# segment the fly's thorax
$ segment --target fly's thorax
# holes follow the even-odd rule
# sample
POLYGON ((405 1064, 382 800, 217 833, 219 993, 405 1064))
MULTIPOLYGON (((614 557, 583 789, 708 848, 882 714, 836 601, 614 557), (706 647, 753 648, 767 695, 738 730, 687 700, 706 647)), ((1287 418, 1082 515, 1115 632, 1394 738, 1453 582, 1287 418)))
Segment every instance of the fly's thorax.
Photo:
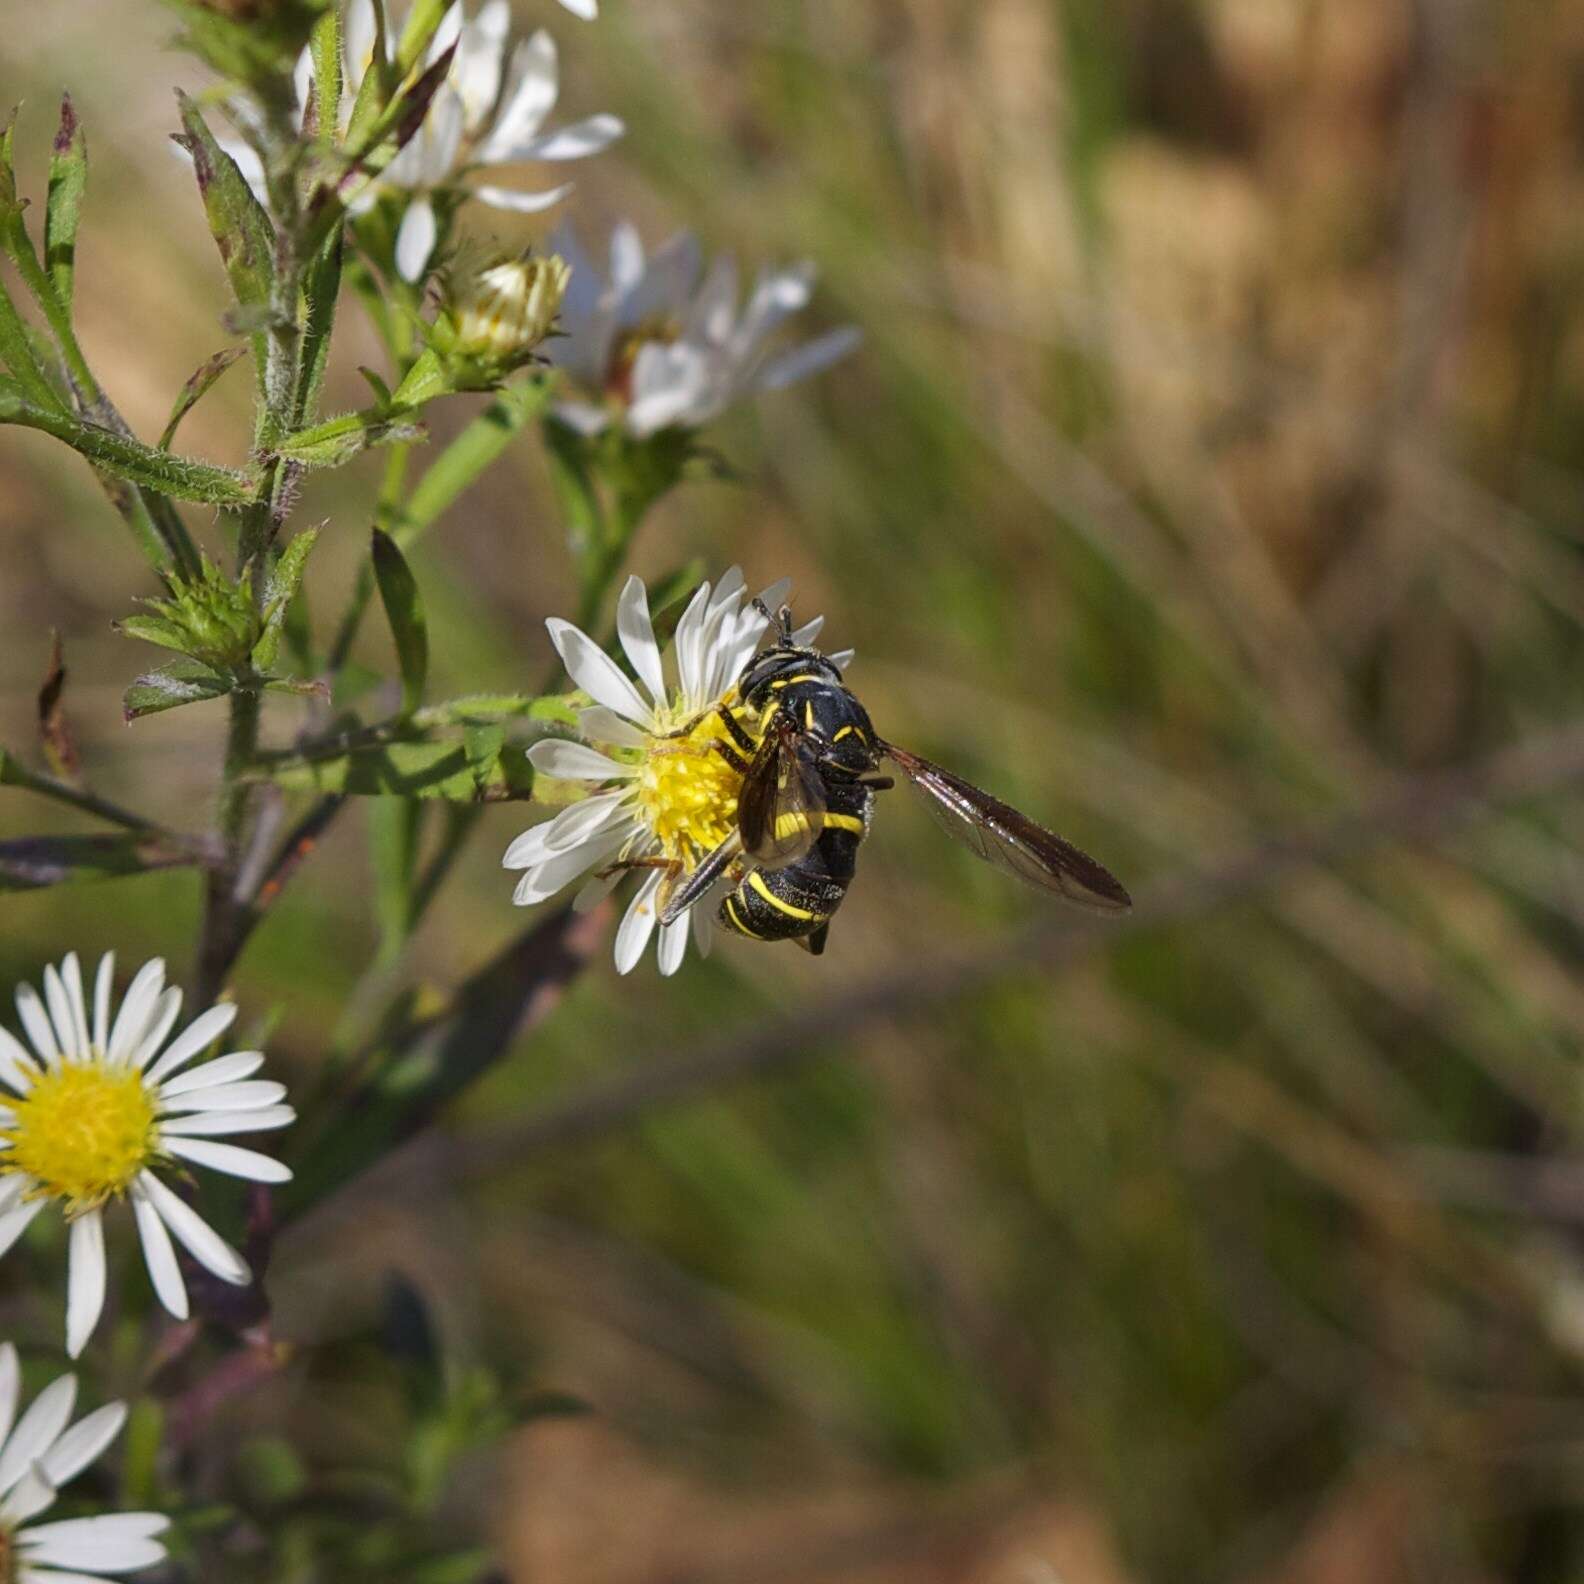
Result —
POLYGON ((845 690, 840 670, 818 650, 788 645, 779 645, 763 651, 748 662, 739 680, 738 691, 745 704, 756 711, 763 711, 778 692, 802 678, 845 690))

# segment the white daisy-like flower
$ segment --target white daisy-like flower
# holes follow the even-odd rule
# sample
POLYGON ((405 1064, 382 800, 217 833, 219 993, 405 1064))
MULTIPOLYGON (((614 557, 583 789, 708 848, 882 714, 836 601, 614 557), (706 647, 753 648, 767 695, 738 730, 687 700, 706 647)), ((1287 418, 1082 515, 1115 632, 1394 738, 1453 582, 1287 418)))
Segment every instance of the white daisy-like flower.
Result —
POLYGON ((554 410, 565 423, 584 434, 598 433, 615 421, 639 439, 669 427, 697 428, 717 417, 730 404, 754 392, 782 388, 826 368, 850 352, 862 337, 856 326, 842 327, 776 356, 770 353, 771 338, 784 321, 809 303, 816 272, 811 262, 760 273, 745 307, 739 311, 739 272, 731 255, 719 255, 705 273, 700 245, 690 232, 681 232, 647 257, 635 227, 623 222, 612 233, 608 274, 603 279, 569 228, 560 229, 550 244, 573 268, 560 322, 563 334, 549 354, 581 388, 581 397, 560 402, 554 410))
POLYGON ((158 1175, 162 1169, 202 1166, 255 1182, 282 1183, 292 1175, 279 1161, 221 1138, 285 1127, 295 1117, 280 1083, 252 1079, 265 1059, 260 1051, 239 1051, 191 1066, 233 1023, 238 1008, 226 1002, 204 1012, 171 1040, 184 998, 179 987, 166 987, 164 962, 155 959, 139 969, 112 1020, 113 953, 103 956, 96 975, 90 1013, 75 953, 45 969, 43 998, 27 983, 16 988, 16 1006, 31 1050, 0 1027, 0 1252, 6 1253, 46 1205, 58 1202, 69 1224, 66 1333, 69 1355, 79 1355, 101 1316, 106 1291, 105 1211, 115 1200, 129 1200, 155 1292, 170 1314, 185 1319, 190 1307, 171 1236, 216 1277, 241 1286, 252 1278, 247 1263, 158 1175))
MULTIPOLYGON (((418 131, 375 179, 361 187, 347 204, 353 215, 365 212, 387 193, 407 199, 396 242, 396 265, 406 281, 422 279, 440 234, 434 195, 450 189, 512 213, 534 213, 552 206, 572 190, 570 183, 537 193, 491 184, 464 187, 464 177, 481 168, 532 162, 564 163, 598 153, 624 133, 624 123, 614 115, 600 112, 551 132, 541 130, 559 95, 558 55, 553 38, 542 28, 516 46, 507 62, 510 16, 509 0, 487 0, 476 17, 466 20, 462 0, 457 0, 446 13, 418 70, 425 70, 455 45, 446 81, 437 90, 418 131)), ((345 11, 343 125, 377 47, 375 0, 351 0, 345 11)), ((256 153, 241 140, 224 140, 222 146, 231 154, 261 201, 265 201, 263 167, 256 153)), ((295 71, 299 109, 306 105, 312 73, 311 54, 305 50, 295 71)), ((561 0, 568 10, 591 19, 598 8, 588 0, 561 0)), ((386 29, 387 49, 393 51, 401 29, 392 25, 386 29)))
MULTIPOLYGON (((733 831, 742 774, 717 750, 725 735, 714 707, 732 703, 737 680, 760 644, 768 620, 746 597, 743 575, 734 566, 713 591, 707 581, 696 591, 678 623, 670 650, 663 657, 653 630, 645 586, 630 576, 618 601, 617 630, 623 651, 642 687, 634 684, 585 632, 558 617, 546 624, 571 680, 595 702, 578 716, 581 741, 546 739, 532 745, 528 755, 538 774, 605 787, 517 837, 504 854, 503 867, 524 871, 513 896, 519 906, 540 902, 596 869, 575 900, 580 911, 591 907, 611 891, 631 866, 644 876, 617 930, 614 952, 617 971, 626 974, 640 961, 657 924, 657 895, 670 863, 688 873, 733 831)), ((712 928, 711 899, 705 898, 659 931, 658 961, 661 974, 675 974, 684 958, 690 932, 699 951, 708 953, 712 928)), ((764 591, 758 601, 773 611, 788 594, 785 580, 764 591)), ((811 643, 824 621, 817 617, 793 635, 797 643, 811 643)), ((849 652, 830 657, 841 666, 852 657, 849 652)))
POLYGON ((122 1429, 128 1413, 124 1402, 111 1402, 70 1424, 78 1385, 73 1375, 58 1376, 17 1419, 21 1381, 17 1350, 8 1342, 0 1345, 0 1579, 7 1584, 97 1584, 106 1577, 150 1567, 166 1559, 166 1547, 154 1538, 169 1528, 170 1519, 158 1513, 136 1512, 64 1520, 43 1524, 31 1522, 52 1505, 60 1488, 100 1456, 122 1429))

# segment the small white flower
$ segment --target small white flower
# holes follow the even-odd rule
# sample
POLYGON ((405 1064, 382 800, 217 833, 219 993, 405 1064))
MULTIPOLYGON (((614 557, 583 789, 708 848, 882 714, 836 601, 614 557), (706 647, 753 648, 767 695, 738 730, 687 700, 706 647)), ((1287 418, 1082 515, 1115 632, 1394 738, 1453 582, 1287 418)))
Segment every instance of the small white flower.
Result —
POLYGON ((573 268, 561 319, 564 335, 550 355, 582 387, 584 398, 558 403, 557 416, 582 433, 593 434, 618 421, 638 439, 669 427, 699 428, 736 401, 756 391, 781 388, 822 370, 852 351, 861 337, 856 327, 842 327, 773 357, 768 349, 775 330, 809 302, 816 271, 810 262, 761 272, 745 307, 739 312, 739 273, 731 255, 718 256, 706 274, 697 238, 682 231, 647 258, 635 228, 623 222, 612 233, 608 277, 604 281, 569 228, 560 229, 550 244, 573 268))
POLYGON ((21 1383, 17 1352, 10 1342, 0 1344, 0 1578, 7 1584, 95 1584, 104 1577, 146 1568, 166 1559, 166 1547, 154 1538, 170 1527, 168 1517, 143 1511, 34 1524, 30 1521, 53 1505, 58 1489, 98 1458, 120 1431, 128 1415, 125 1403, 112 1402, 86 1415, 68 1428, 76 1400, 77 1382, 73 1375, 58 1377, 35 1398, 19 1421, 16 1417, 21 1383))
MULTIPOLYGON (((396 240, 396 262, 403 279, 415 282, 423 277, 438 241, 439 221, 433 197, 444 190, 460 191, 501 210, 531 214, 552 206, 572 190, 570 183, 537 193, 491 184, 463 187, 464 178, 479 168, 534 162, 564 163, 599 153, 626 130, 618 117, 602 112, 549 132, 540 130, 556 104, 559 91, 558 55, 553 38, 542 28, 516 46, 507 62, 510 15, 509 0, 487 0, 476 17, 466 20, 462 0, 457 0, 446 13, 418 70, 426 69, 454 45, 456 49, 444 83, 437 90, 418 131, 376 178, 359 189, 348 205, 353 214, 365 212, 384 194, 394 193, 408 200, 396 240)), ((343 125, 376 49, 374 0, 350 0, 345 12, 343 125)), ((222 146, 234 157, 256 194, 264 201, 263 168, 255 152, 242 141, 225 141, 222 146)), ((306 104, 312 68, 309 52, 303 52, 296 73, 299 108, 306 104)), ((568 10, 589 19, 597 13, 592 0, 561 0, 568 10)), ((386 29, 387 48, 392 50, 401 30, 394 25, 386 29)))
MULTIPOLYGON (((643 878, 616 933, 616 969, 625 975, 641 960, 657 922, 657 894, 667 871, 642 860, 659 860, 689 872, 732 832, 742 776, 715 747, 726 736, 713 707, 733 699, 735 684, 763 636, 768 621, 746 598, 743 574, 734 566, 715 587, 700 585, 678 623, 671 648, 663 658, 653 631, 645 586, 630 576, 618 601, 617 626, 621 647, 643 687, 636 686, 586 633, 557 617, 546 623, 571 680, 595 702, 580 714, 581 741, 547 739, 532 745, 528 755, 537 772, 550 778, 599 783, 606 787, 519 836, 504 854, 503 867, 524 871, 513 896, 519 906, 542 901, 597 868, 575 899, 580 911, 600 901, 636 863, 643 878)), ((708 953, 711 934, 711 899, 705 898, 659 932, 658 960, 661 973, 670 976, 682 964, 690 931, 699 950, 708 953)), ((764 591, 759 601, 772 610, 785 598, 789 585, 783 581, 764 591)), ((793 636, 798 643, 812 642, 824 620, 816 617, 793 636)), ((844 665, 851 652, 830 657, 844 665)))
POLYGON ((190 1066, 231 1025, 238 1009, 228 1002, 206 1010, 171 1041, 182 1003, 182 990, 165 986, 164 962, 153 959, 136 974, 112 1021, 113 954, 104 955, 95 978, 91 1019, 76 954, 45 970, 43 998, 27 983, 16 988, 16 1005, 31 1049, 0 1027, 0 1254, 5 1254, 48 1203, 58 1202, 69 1222, 67 1348, 73 1358, 83 1350, 102 1312, 106 1285, 104 1209, 119 1198, 130 1201, 154 1291, 171 1315, 186 1318, 188 1299, 171 1235, 203 1266, 224 1281, 245 1285, 252 1277, 246 1262, 157 1174, 160 1167, 199 1165, 256 1182, 283 1183, 292 1174, 277 1160, 219 1138, 280 1128, 295 1119, 282 1084, 252 1079, 264 1060, 261 1052, 238 1052, 190 1066))

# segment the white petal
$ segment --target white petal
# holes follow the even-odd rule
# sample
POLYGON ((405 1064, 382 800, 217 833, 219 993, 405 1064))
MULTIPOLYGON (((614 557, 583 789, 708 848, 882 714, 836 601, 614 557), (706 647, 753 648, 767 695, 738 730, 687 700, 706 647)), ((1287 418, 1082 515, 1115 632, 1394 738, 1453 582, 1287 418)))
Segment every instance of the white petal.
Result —
POLYGON ((257 1050, 229 1054, 201 1065, 161 1085, 161 1095, 166 1098, 219 1084, 230 1083, 249 1077, 261 1067, 265 1059, 264 1054, 257 1050))
POLYGON ((618 636, 625 654, 657 705, 664 703, 665 693, 659 649, 653 630, 646 589, 642 580, 634 575, 628 578, 618 599, 617 612, 618 636))
POLYGON ((68 1286, 66 1324, 67 1352, 73 1359, 80 1355, 98 1322, 104 1307, 107 1274, 102 1213, 96 1208, 78 1216, 70 1225, 68 1260, 68 1286))
POLYGON ((689 919, 684 916, 667 925, 661 926, 657 954, 659 970, 662 976, 669 977, 677 971, 684 961, 690 930, 689 919))
POLYGON ((585 915, 603 902, 625 876, 619 869, 607 873, 593 877, 581 887, 573 901, 573 912, 585 915))
POLYGON ((252 1110, 203 1112, 162 1121, 158 1131, 164 1140, 179 1136, 221 1136, 231 1134, 272 1130, 291 1124, 297 1115, 291 1106, 276 1105, 252 1110))
POLYGON ((407 282, 416 282, 422 278, 436 242, 438 231, 437 220, 432 206, 426 197, 418 197, 411 202, 401 222, 396 243, 396 260, 399 273, 407 282))
POLYGON ((148 1525, 124 1522, 128 1516, 152 1517, 148 1515, 111 1514, 55 1522, 30 1528, 19 1539, 29 1559, 47 1565, 121 1572, 150 1566, 165 1559, 166 1548, 153 1538, 148 1525))
POLYGON ((828 332, 769 362, 756 378, 756 385, 765 390, 779 389, 817 373, 850 354, 862 341, 862 331, 855 326, 848 326, 828 332))
POLYGON ((166 1310, 178 1319, 186 1319, 189 1313, 189 1301, 175 1252, 164 1222, 156 1211, 146 1191, 140 1183, 134 1183, 130 1196, 146 1264, 155 1293, 166 1310))
POLYGON ((0 1214, 0 1255, 6 1253, 15 1243, 48 1201, 38 1198, 20 1204, 0 1214))
POLYGON ((201 1089, 194 1093, 171 1095, 165 1089, 160 1092, 164 1109, 170 1112, 189 1112, 198 1110, 231 1111, 253 1110, 275 1105, 284 1100, 287 1093, 285 1084, 267 1080, 255 1080, 224 1083, 201 1089))
POLYGON ((679 688, 685 702, 690 709, 701 708, 701 668, 703 633, 710 593, 710 584, 706 581, 695 591, 676 627, 673 642, 673 651, 677 664, 679 688))
POLYGON ((845 670, 855 657, 856 649, 849 648, 841 651, 827 653, 825 657, 828 660, 840 670, 845 670))
POLYGON ((611 419, 610 411, 605 407, 579 401, 563 401, 553 404, 552 411, 557 419, 578 434, 589 437, 602 433, 609 426, 611 419))
POLYGON ((279 1161, 256 1151, 237 1146, 198 1139, 166 1138, 163 1143, 170 1154, 236 1177, 258 1182, 283 1183, 292 1179, 292 1170, 279 1161))
POLYGON ((593 20, 597 17, 598 9, 597 0, 560 0, 561 4, 575 15, 585 20, 593 20))
POLYGON ((618 824, 602 830, 591 840, 566 852, 551 854, 539 865, 525 874, 513 893, 516 905, 528 905, 545 900, 593 867, 616 854, 633 835, 635 827, 627 824, 618 824))
POLYGON ((533 744, 528 751, 528 758, 538 772, 554 779, 603 781, 613 779, 631 779, 639 774, 638 766, 619 763, 587 745, 562 739, 544 739, 533 744))
POLYGON ((42 1391, 23 1415, 0 1455, 0 1492, 9 1492, 22 1478, 34 1462, 44 1458, 69 1421, 76 1400, 77 1385, 76 1376, 68 1374, 57 1378, 42 1391))
POLYGON ((79 960, 75 952, 70 952, 63 961, 59 975, 52 969, 46 970, 46 988, 62 1052, 84 1059, 89 1053, 88 1025, 79 960))
POLYGON ((0 1345, 0 1448, 9 1435, 16 1411, 20 1387, 20 1371, 19 1358, 13 1344, 8 1341, 0 1345))
POLYGON ((142 1038, 164 983, 165 965, 161 959, 153 959, 142 966, 129 987, 112 1026, 107 1054, 111 1060, 119 1060, 129 1055, 142 1038))
POLYGON ((656 924, 656 895, 663 873, 656 870, 647 877, 633 898, 618 929, 614 947, 615 966, 619 974, 628 974, 641 959, 656 924))
POLYGON ((502 859, 502 867, 511 870, 527 869, 541 862, 548 854, 546 837, 551 821, 546 821, 523 832, 510 843, 502 859))
POLYGON ((718 904, 713 891, 707 897, 701 899, 688 909, 688 916, 692 929, 695 948, 701 956, 708 956, 712 948, 715 931, 713 921, 718 904))
POLYGON ((653 713, 644 703, 633 685, 599 646, 576 626, 559 618, 551 617, 545 622, 553 643, 575 685, 583 689, 597 703, 604 704, 625 718, 641 726, 651 723, 653 713))
POLYGON ((541 212, 559 202, 573 190, 573 184, 567 183, 548 190, 537 192, 526 192, 493 185, 482 185, 472 190, 472 196, 495 208, 514 213, 529 214, 541 212))
POLYGON ((111 1584, 103 1574, 59 1570, 53 1567, 33 1566, 23 1558, 21 1562, 21 1570, 18 1576, 18 1584, 111 1584))
POLYGON ((819 615, 792 632, 792 643, 799 647, 811 647, 825 624, 825 616, 819 615))
POLYGON ((165 990, 156 1002, 146 1030, 140 1042, 132 1048, 125 1060, 127 1065, 140 1069, 146 1066, 163 1046, 180 1014, 184 997, 181 988, 173 986, 165 990))
POLYGON ((639 287, 645 272, 644 252, 640 235, 632 222, 621 221, 613 228, 609 254, 610 265, 609 272, 611 291, 619 299, 625 299, 639 287))
POLYGON ((675 316, 683 310, 691 297, 702 266, 700 243, 691 231, 684 230, 672 236, 657 250, 647 264, 642 279, 623 304, 622 320, 625 325, 636 325, 656 315, 675 316))
POLYGON ((42 1461, 46 1477, 57 1487, 63 1485, 96 1460, 115 1438, 125 1422, 128 1410, 124 1402, 112 1402, 88 1414, 60 1437, 42 1461))
POLYGON ((465 113, 465 129, 476 133, 488 116, 500 91, 504 51, 510 27, 510 11, 506 0, 486 0, 478 15, 462 29, 448 79, 461 98, 465 113))
POLYGON ((564 162, 590 157, 601 152, 625 133, 625 123, 618 117, 609 113, 596 113, 564 127, 507 145, 498 145, 485 159, 490 163, 525 162, 531 161, 564 162))
POLYGON ((632 368, 632 395, 627 414, 627 426, 634 435, 643 439, 671 426, 697 427, 712 417, 725 404, 726 390, 713 376, 711 366, 701 350, 682 341, 668 345, 650 341, 641 346, 632 368))
POLYGON ((587 798, 561 811, 544 830, 545 856, 570 849, 594 838, 611 822, 621 817, 630 796, 630 790, 624 789, 587 798))
POLYGON ((493 128, 479 149, 477 157, 484 163, 497 163, 511 156, 503 152, 535 135, 555 103, 558 91, 557 47, 549 33, 541 29, 518 45, 513 54, 508 84, 493 128))
POLYGON ((18 986, 15 993, 16 1005, 25 1030, 35 1049, 46 1065, 54 1065, 59 1059, 60 1051, 50 1020, 38 995, 31 985, 25 983, 18 986))
POLYGON ((684 338, 715 346, 724 346, 729 338, 735 318, 739 286, 736 262, 730 254, 717 255, 695 298, 689 315, 683 326, 684 338))
MULTIPOLYGON (((39 1463, 35 1462, 25 1475, 0 1502, 0 1518, 10 1526, 19 1525, 48 1509, 54 1502, 58 1493, 57 1486, 49 1480, 39 1463)), ((23 1574, 23 1578, 39 1576, 30 1570, 23 1574)))
POLYGON ((4 1029, 0 1029, 0 1079, 15 1092, 22 1093, 31 1087, 40 1070, 34 1057, 28 1053, 25 1047, 4 1029))
POLYGON ((811 297, 815 272, 812 264, 805 262, 784 270, 762 272, 742 318, 728 343, 735 359, 744 360, 752 356, 759 343, 788 317, 805 306, 811 297))
POLYGON ((252 1277, 245 1261, 183 1201, 148 1170, 139 1173, 138 1180, 160 1217, 175 1236, 204 1267, 223 1280, 244 1286, 252 1277))
POLYGON ((649 744, 649 736, 605 706, 599 705, 581 710, 578 715, 578 732, 587 743, 607 743, 613 746, 643 749, 649 744))
POLYGON ((163 1078, 203 1052, 228 1029, 235 1020, 238 1010, 236 1003, 220 1003, 195 1019, 147 1072, 145 1082, 151 1086, 157 1085, 163 1078))
POLYGON ((96 976, 95 988, 92 1041, 100 1053, 107 1053, 109 1044, 109 1007, 113 986, 115 955, 112 950, 102 956, 96 976))

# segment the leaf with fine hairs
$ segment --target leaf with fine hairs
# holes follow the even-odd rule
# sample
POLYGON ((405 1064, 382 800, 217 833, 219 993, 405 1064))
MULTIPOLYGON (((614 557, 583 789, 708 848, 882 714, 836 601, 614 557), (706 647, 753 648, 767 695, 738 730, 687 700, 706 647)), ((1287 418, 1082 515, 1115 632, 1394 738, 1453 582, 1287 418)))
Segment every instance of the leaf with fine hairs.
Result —
POLYGON ((64 312, 69 314, 72 306, 76 240, 87 173, 87 157, 84 133, 68 94, 62 94, 60 120, 53 144, 49 173, 45 223, 45 264, 64 312))

